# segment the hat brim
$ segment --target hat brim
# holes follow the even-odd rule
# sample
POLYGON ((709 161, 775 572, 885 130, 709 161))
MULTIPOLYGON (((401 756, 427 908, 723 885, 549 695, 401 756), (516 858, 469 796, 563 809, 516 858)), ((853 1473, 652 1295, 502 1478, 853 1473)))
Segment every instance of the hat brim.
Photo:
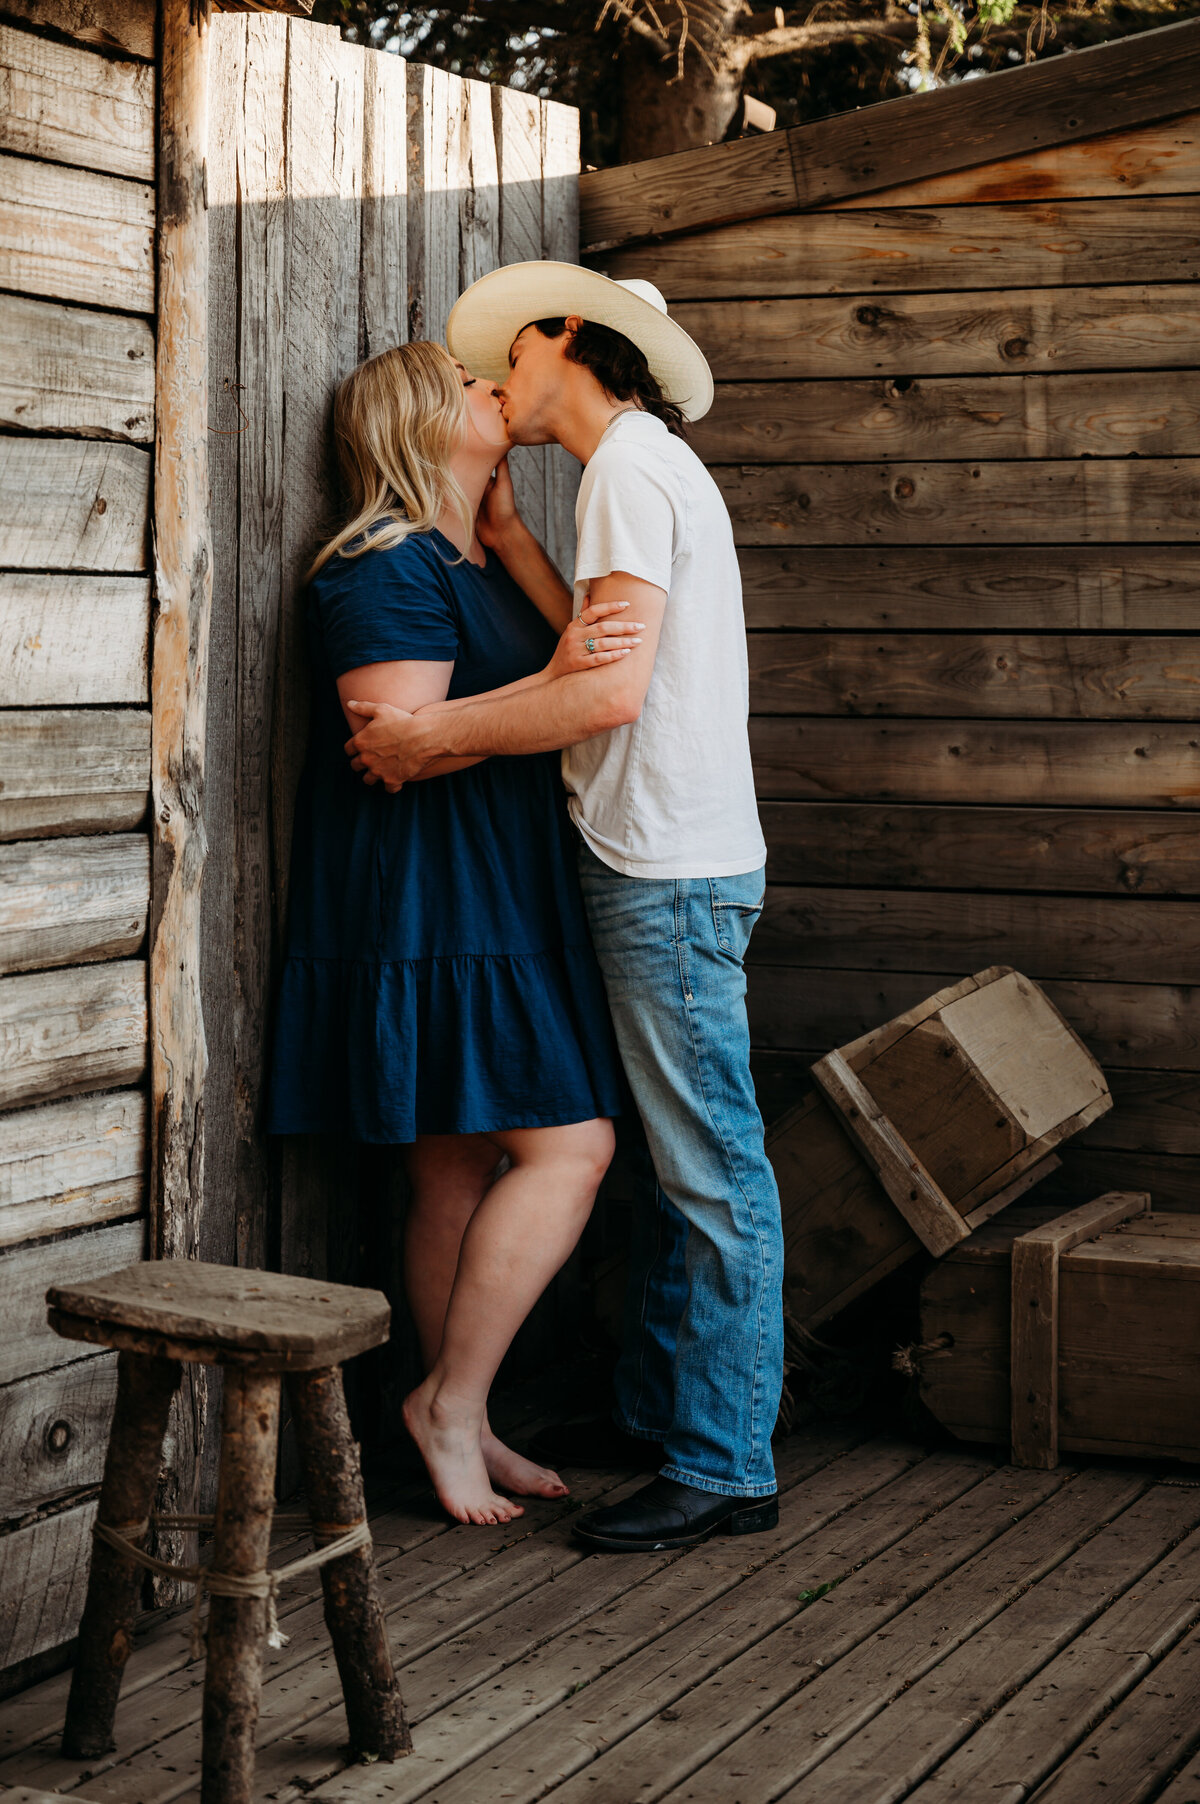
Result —
POLYGON ((572 264, 550 261, 529 261, 498 269, 477 280, 455 303, 448 320, 446 338, 451 353, 474 374, 501 384, 509 374, 509 347, 523 328, 536 320, 576 315, 624 334, 642 351, 667 400, 679 406, 686 421, 701 419, 713 404, 713 379, 703 353, 683 328, 649 301, 602 274, 572 264))

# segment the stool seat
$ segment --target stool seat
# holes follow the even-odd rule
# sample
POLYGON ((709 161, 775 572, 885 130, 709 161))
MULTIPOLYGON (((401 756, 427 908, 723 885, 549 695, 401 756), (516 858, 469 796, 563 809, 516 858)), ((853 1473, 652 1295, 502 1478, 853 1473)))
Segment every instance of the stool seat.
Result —
POLYGON ((80 1284, 51 1287, 47 1293, 51 1325, 64 1337, 201 1364, 251 1365, 260 1370, 305 1371, 336 1365, 387 1340, 391 1308, 382 1292, 287 1275, 184 1260, 147 1261, 80 1284))

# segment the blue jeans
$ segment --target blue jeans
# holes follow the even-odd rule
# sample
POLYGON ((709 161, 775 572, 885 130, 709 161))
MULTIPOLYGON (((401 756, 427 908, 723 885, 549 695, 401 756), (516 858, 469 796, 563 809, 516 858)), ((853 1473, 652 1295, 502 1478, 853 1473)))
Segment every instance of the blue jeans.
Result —
POLYGON ((666 1444, 665 1477, 736 1498, 768 1495, 776 1489, 770 1443, 781 1393, 783 1247, 778 1189, 763 1147, 763 1128, 750 1073, 743 959, 763 901, 764 872, 714 879, 640 879, 616 873, 581 844, 580 863, 584 897, 625 1071, 642 1121, 657 1180, 652 1202, 636 1208, 624 1344, 616 1376, 618 1421, 632 1434, 666 1444))

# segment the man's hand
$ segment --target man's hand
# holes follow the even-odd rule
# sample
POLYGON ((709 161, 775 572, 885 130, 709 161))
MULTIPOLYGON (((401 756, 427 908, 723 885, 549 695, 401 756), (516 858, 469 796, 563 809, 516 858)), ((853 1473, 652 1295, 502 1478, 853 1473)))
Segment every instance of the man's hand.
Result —
POLYGON ((344 746, 354 769, 364 773, 364 781, 369 785, 382 782, 389 793, 397 793, 405 783, 418 777, 427 766, 436 760, 437 754, 427 747, 425 728, 412 713, 388 703, 347 700, 344 704, 346 711, 363 718, 365 724, 344 746))

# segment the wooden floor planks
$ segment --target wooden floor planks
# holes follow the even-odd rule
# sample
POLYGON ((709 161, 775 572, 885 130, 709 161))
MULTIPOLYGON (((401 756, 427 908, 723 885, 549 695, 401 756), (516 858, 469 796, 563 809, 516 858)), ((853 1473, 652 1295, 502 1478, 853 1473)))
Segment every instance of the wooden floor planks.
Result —
MULTIPOLYGON (((782 1514, 778 1529, 744 1541, 722 1536, 685 1555, 586 1556, 569 1534, 574 1510, 643 1481, 621 1473, 577 1474, 568 1503, 531 1502, 523 1520, 495 1532, 444 1524, 412 1491, 392 1493, 372 1515, 381 1582, 417 1752, 396 1765, 346 1766, 344 1715, 315 1581, 284 1593, 285 1648, 267 1656, 255 1796, 276 1804, 538 1804, 812 1804, 1043 1804, 1197 1803, 1200 1798, 1200 1725, 1192 1705, 1200 1679, 1200 1486, 1165 1482, 1135 1464, 1020 1472, 973 1450, 927 1448, 850 1428, 796 1435, 779 1447, 782 1514)), ((57 1754, 68 1677, 55 1678, 0 1706, 0 1783, 113 1804, 172 1804, 199 1799, 200 1666, 186 1663, 187 1619, 156 1622, 134 1652, 118 1722, 118 1753, 84 1767, 57 1754)))

